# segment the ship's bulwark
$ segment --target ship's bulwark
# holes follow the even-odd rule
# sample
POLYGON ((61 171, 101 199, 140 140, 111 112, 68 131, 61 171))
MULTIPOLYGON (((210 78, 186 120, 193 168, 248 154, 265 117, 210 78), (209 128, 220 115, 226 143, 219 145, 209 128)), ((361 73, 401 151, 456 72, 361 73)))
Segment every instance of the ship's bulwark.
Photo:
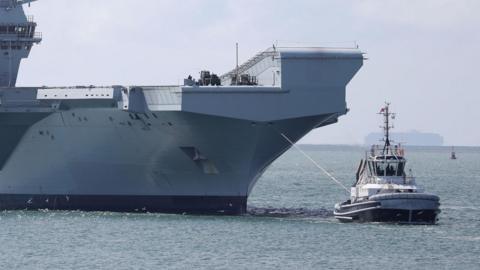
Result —
MULTIPOLYGON (((53 113, 30 127, 0 172, 0 209, 53 209, 99 211, 130 211, 151 212, 240 214, 245 212, 248 195, 263 171, 280 155, 291 146, 279 134, 284 133, 296 141, 326 119, 329 115, 315 116, 271 122, 255 122, 183 112, 157 112, 137 114, 120 111, 116 109, 82 109, 53 113)), ((3 128, 8 123, 2 122, 3 128)))

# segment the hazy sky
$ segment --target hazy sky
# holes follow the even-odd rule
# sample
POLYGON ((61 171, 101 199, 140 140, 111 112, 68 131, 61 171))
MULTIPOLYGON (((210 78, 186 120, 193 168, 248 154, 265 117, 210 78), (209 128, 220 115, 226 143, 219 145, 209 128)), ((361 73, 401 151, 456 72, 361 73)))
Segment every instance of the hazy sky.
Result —
POLYGON ((480 87, 477 81, 480 71, 480 1, 474 0, 401 0, 309 1, 197 0, 168 1, 158 0, 40 0, 25 11, 35 16, 45 40, 34 48, 30 58, 22 63, 18 85, 105 85, 120 84, 127 85, 178 84, 187 74, 196 74, 202 69, 209 69, 220 74, 234 67, 234 43, 240 42, 240 59, 244 60, 275 43, 301 43, 350 45, 356 41, 369 59, 347 88, 348 105, 351 111, 337 124, 314 131, 302 141, 308 143, 362 143, 365 135, 378 129, 380 119, 377 113, 385 100, 393 102, 392 108, 398 115, 395 125, 398 131, 418 130, 438 133, 444 136, 446 144, 465 145, 480 145, 480 87))

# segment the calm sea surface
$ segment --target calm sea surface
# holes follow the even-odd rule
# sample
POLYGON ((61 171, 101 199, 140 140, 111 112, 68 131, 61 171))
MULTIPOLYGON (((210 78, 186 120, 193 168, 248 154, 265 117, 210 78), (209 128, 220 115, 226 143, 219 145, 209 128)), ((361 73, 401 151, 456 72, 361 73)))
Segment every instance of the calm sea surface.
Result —
MULTIPOLYGON (((332 217, 333 205, 346 198, 345 192, 326 177, 299 153, 292 149, 273 164, 257 184, 249 202, 250 215, 234 217, 102 213, 64 212, 28 212, 16 211, 0 213, 0 268, 5 269, 262 269, 480 269, 480 148, 457 148, 459 160, 449 160, 449 148, 411 148, 406 151, 410 166, 417 177, 417 181, 429 191, 440 195, 442 204, 439 224, 435 226, 417 226, 370 224, 341 224, 332 217)), ((358 163, 364 152, 361 147, 331 146, 301 146, 304 150, 347 185, 351 185, 358 163)))

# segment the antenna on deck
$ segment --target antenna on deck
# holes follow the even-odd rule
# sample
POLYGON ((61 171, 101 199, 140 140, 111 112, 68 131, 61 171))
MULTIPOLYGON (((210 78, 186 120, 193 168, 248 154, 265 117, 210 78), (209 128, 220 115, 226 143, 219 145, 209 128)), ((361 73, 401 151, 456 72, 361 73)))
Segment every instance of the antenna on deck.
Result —
POLYGON ((384 126, 380 127, 384 130, 384 134, 385 138, 384 139, 385 143, 383 151, 385 153, 386 150, 391 146, 390 135, 390 129, 395 127, 394 126, 390 124, 390 119, 395 119, 395 114, 390 112, 389 108, 390 104, 389 102, 385 102, 385 107, 382 108, 379 113, 380 114, 384 117, 384 126))
POLYGON ((235 85, 238 85, 239 69, 239 50, 238 41, 236 44, 236 72, 235 81, 235 85))
POLYGON ((8 60, 8 76, 9 74, 8 81, 8 87, 12 87, 12 52, 12 41, 9 42, 8 60))

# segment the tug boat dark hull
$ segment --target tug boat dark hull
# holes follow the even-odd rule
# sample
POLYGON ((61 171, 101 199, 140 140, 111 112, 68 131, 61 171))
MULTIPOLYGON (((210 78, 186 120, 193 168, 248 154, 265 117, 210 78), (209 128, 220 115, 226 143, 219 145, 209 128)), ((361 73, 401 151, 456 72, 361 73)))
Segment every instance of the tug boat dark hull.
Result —
POLYGON ((401 194, 394 193, 390 194, 383 194, 371 196, 367 201, 352 204, 348 201, 341 204, 336 205, 334 213, 335 217, 342 222, 380 222, 406 224, 424 224, 428 225, 435 224, 438 220, 437 216, 440 212, 439 205, 439 199, 436 195, 428 194, 401 194))

